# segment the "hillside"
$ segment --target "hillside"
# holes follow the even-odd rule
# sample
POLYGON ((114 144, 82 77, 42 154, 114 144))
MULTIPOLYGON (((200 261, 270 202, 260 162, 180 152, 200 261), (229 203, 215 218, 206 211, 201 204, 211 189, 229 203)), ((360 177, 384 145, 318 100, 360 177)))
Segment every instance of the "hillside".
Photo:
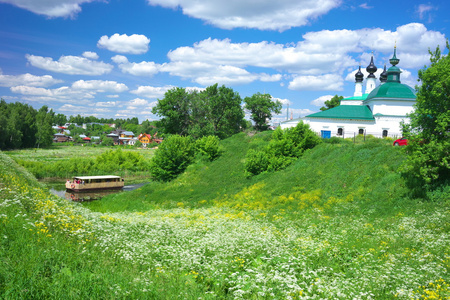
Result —
POLYGON ((302 158, 285 170, 275 173, 264 174, 248 179, 243 175, 243 160, 248 149, 260 147, 268 142, 270 132, 253 136, 241 134, 223 141, 224 154, 214 162, 199 162, 189 167, 186 173, 170 183, 153 183, 133 192, 120 194, 84 205, 66 201, 50 194, 26 171, 0 151, 0 261, 0 298, 67 299, 93 298, 98 299, 303 299, 445 299, 450 297, 449 281, 450 217, 448 188, 429 194, 429 199, 417 199, 410 196, 410 191, 397 169, 405 155, 402 149, 394 148, 381 140, 370 141, 363 144, 322 144, 306 153, 302 158))
POLYGON ((233 198, 240 197, 251 190, 255 194, 240 200, 248 206, 257 205, 260 209, 272 208, 285 209, 289 202, 279 200, 283 198, 295 198, 302 194, 313 193, 317 194, 321 203, 332 197, 353 199, 353 202, 363 206, 371 204, 383 211, 385 206, 402 206, 403 202, 409 202, 409 191, 404 180, 397 170, 405 156, 403 149, 392 147, 390 142, 376 139, 363 143, 328 144, 323 143, 314 149, 306 152, 304 156, 285 170, 274 173, 263 174, 250 178, 245 177, 243 162, 248 149, 263 147, 269 141, 271 132, 264 132, 251 137, 243 133, 222 141, 223 155, 213 163, 200 161, 190 166, 184 174, 172 182, 166 183, 153 182, 140 189, 126 194, 117 194, 101 200, 87 204, 90 209, 102 211, 143 211, 154 208, 173 208, 181 205, 185 207, 210 207, 226 201, 227 205, 238 204, 233 198), (257 193, 260 199, 254 198, 257 193))

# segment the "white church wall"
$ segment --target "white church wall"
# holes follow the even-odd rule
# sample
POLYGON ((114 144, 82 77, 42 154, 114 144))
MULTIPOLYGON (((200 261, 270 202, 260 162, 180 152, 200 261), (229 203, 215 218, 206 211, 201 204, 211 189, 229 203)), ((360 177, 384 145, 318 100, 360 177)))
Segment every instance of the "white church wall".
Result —
POLYGON ((366 103, 370 108, 373 114, 378 114, 400 116, 406 116, 414 111, 413 105, 416 101, 400 100, 377 99, 376 101, 367 101, 366 103))

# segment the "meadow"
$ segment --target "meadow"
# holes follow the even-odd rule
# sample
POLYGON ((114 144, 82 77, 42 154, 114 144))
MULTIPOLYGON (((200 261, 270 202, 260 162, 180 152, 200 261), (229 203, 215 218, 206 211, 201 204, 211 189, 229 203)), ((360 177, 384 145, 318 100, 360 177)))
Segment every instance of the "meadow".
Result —
POLYGON ((58 181, 63 182, 67 179, 75 175, 99 175, 110 174, 123 176, 127 181, 135 183, 148 180, 148 164, 154 153, 154 149, 140 148, 136 148, 129 146, 121 146, 109 147, 93 145, 62 145, 54 144, 51 148, 41 149, 37 148, 16 150, 5 152, 18 163, 23 166, 32 173, 37 178, 46 181, 58 181))
POLYGON ((446 185, 425 192, 423 198, 417 198, 398 169, 405 157, 404 149, 392 147, 388 141, 375 140, 360 144, 344 143, 332 144, 324 143, 311 150, 285 170, 246 178, 242 169, 246 151, 262 147, 270 138, 270 132, 249 136, 243 133, 222 141, 223 153, 215 162, 208 162, 200 159, 178 178, 168 183, 153 182, 135 191, 115 195, 86 204, 68 202, 50 194, 33 176, 4 153, 0 153, 0 258, 4 263, 0 265, 0 298, 15 299, 29 298, 152 299, 450 299, 449 276, 450 223, 449 212, 450 188, 446 185))

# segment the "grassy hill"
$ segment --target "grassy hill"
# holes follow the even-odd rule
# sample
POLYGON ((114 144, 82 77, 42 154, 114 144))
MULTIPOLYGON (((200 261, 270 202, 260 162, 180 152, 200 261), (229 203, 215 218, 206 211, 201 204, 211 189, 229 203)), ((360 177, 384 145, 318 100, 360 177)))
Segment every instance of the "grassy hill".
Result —
POLYGON ((208 207, 227 202, 227 205, 238 205, 236 196, 252 190, 255 195, 241 201, 250 207, 258 202, 261 209, 273 208, 286 209, 290 200, 281 204, 280 199, 298 196, 309 193, 320 195, 316 205, 322 204, 331 197, 352 199, 353 202, 363 206, 371 205, 383 212, 385 207, 401 207, 409 202, 410 193, 405 181, 397 170, 405 156, 403 149, 392 147, 390 142, 374 139, 364 143, 352 144, 354 143, 334 144, 323 143, 311 151, 307 151, 302 158, 285 170, 247 178, 244 172, 244 161, 247 150, 263 147, 270 140, 271 132, 265 132, 252 136, 242 133, 223 141, 224 152, 220 158, 213 162, 200 161, 190 166, 183 175, 169 183, 152 182, 141 189, 124 194, 116 194, 99 201, 92 202, 87 204, 90 209, 101 211, 144 211, 155 208, 173 208, 179 206, 194 208, 199 207, 208 207), (255 198, 256 193, 260 199, 255 198))
POLYGON ((263 147, 270 138, 270 132, 250 136, 243 133, 222 141, 223 155, 214 162, 197 161, 183 175, 170 183, 151 183, 138 190, 119 194, 86 204, 68 202, 51 195, 25 171, 0 151, 0 261, 0 298, 53 298, 78 299, 82 297, 105 299, 306 299, 315 297, 325 299, 445 299, 449 298, 450 239, 449 186, 428 194, 428 199, 415 198, 398 169, 405 156, 404 149, 394 147, 382 140, 372 140, 365 143, 322 144, 306 152, 304 156, 285 170, 246 178, 243 171, 243 163, 247 149, 263 147))

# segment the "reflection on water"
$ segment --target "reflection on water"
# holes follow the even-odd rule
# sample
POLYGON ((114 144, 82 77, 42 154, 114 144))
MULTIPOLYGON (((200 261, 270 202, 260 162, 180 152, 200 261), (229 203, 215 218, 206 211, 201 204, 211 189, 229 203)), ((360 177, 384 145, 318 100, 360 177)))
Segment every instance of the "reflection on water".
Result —
POLYGON ((126 191, 130 191, 139 188, 147 183, 140 183, 142 184, 129 185, 125 186, 122 190, 103 190, 87 192, 78 193, 72 192, 67 192, 64 185, 54 186, 48 190, 52 193, 60 197, 68 200, 77 201, 89 201, 99 199, 103 197, 114 193, 118 193, 126 191))
POLYGON ((69 192, 65 192, 64 196, 67 200, 80 201, 87 201, 99 199, 110 194, 121 192, 123 190, 119 190, 115 189, 117 190, 109 190, 111 191, 105 190, 94 192, 85 192, 81 193, 69 192))

